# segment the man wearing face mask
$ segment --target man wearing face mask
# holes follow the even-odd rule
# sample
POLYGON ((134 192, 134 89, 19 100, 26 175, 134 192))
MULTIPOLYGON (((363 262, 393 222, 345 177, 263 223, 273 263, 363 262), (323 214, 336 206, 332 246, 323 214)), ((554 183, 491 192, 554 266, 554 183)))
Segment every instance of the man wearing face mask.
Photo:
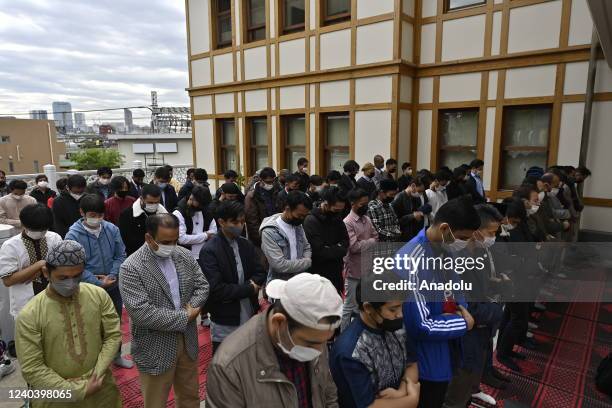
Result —
MULTIPOLYGON (((111 223, 104 220, 104 202, 100 194, 86 194, 79 202, 82 218, 73 224, 67 234, 65 239, 77 242, 83 246, 86 256, 85 268, 80 281, 104 288, 111 298, 120 319, 122 315, 123 304, 117 283, 120 266, 126 258, 125 249, 118 227, 111 223)), ((122 358, 119 350, 114 361, 115 364, 123 368, 132 368, 132 362, 122 358)))
POLYGON ((308 187, 306 191, 306 195, 310 198, 313 203, 313 207, 318 207, 321 203, 321 193, 324 187, 324 181, 322 177, 316 174, 309 177, 309 182, 308 187))
POLYGON ((408 186, 413 180, 413 170, 410 163, 406 162, 404 162, 401 167, 402 171, 402 175, 398 178, 398 189, 401 191, 408 187, 408 186))
POLYGON ((381 179, 394 180, 396 179, 397 169, 397 160, 393 159, 394 158, 390 158, 386 160, 385 165, 385 170, 382 174, 381 179))
POLYGON ((166 209, 160 204, 161 191, 159 187, 151 184, 143 185, 141 198, 133 203, 132 207, 124 210, 119 217, 119 229, 124 243, 125 243, 127 256, 129 256, 141 247, 145 243, 146 223, 147 218, 153 215, 167 213, 166 209))
POLYGON ((2 170, 0 170, 0 198, 5 196, 5 195, 9 194, 8 187, 6 180, 6 173, 2 170))
POLYGON ((159 187, 161 191, 160 202, 166 210, 171 211, 175 209, 178 202, 178 197, 175 189, 170 182, 172 179, 172 173, 170 169, 166 166, 161 167, 157 168, 154 174, 154 179, 153 183, 159 187))
POLYGON ((339 403, 342 408, 363 407, 403 407, 414 408, 418 405, 419 395, 418 370, 416 362, 416 355, 411 341, 407 336, 403 326, 402 301, 374 302, 363 301, 361 297, 361 288, 357 287, 357 300, 360 314, 336 340, 330 354, 330 369, 338 389, 339 403))
POLYGON ((302 224, 312 208, 312 202, 302 191, 292 191, 286 196, 284 212, 275 214, 263 220, 259 231, 262 239, 261 248, 267 259, 269 267, 268 274, 268 281, 274 279, 282 279, 286 280, 297 274, 308 270, 311 266, 311 247, 306 237, 302 224))
POLYGON ((342 174, 341 178, 338 184, 342 195, 345 196, 353 189, 358 187, 357 182, 355 178, 360 168, 358 163, 354 160, 349 160, 343 165, 344 174, 342 174))
POLYGON ((205 243, 209 241, 217 231, 217 226, 208 208, 212 198, 209 188, 198 186, 193 187, 190 193, 178 203, 177 208, 173 213, 178 219, 180 224, 179 233, 179 245, 191 250, 194 259, 199 260, 200 252, 205 243))
POLYGON ((278 299, 266 312, 258 314, 224 340, 209 366, 206 403, 206 407, 229 408, 250 406, 254 400, 261 406, 273 408, 290 407, 311 408, 338 407, 336 388, 329 371, 327 352, 327 343, 340 323, 342 300, 331 283, 321 276, 301 273, 286 281, 277 279, 270 282, 266 289, 271 297, 278 299))
POLYGON ((306 218, 304 222, 304 230, 312 249, 312 264, 310 271, 325 277, 330 280, 338 292, 338 294, 342 294, 344 289, 344 282, 342 274, 344 256, 346 255, 349 244, 349 237, 342 217, 345 209, 345 200, 339 196, 339 187, 330 186, 323 189, 321 196, 322 202, 320 207, 314 209, 306 218))
POLYGON ((421 385, 419 407, 440 408, 443 404, 448 384, 452 377, 455 362, 462 357, 457 340, 473 327, 474 320, 468 311, 462 293, 450 291, 434 291, 421 289, 422 282, 457 282, 460 277, 452 270, 435 268, 435 258, 446 258, 453 257, 467 247, 469 241, 480 226, 480 219, 469 196, 448 201, 440 208, 431 226, 423 230, 399 251, 398 255, 411 257, 418 267, 413 271, 405 271, 408 279, 414 285, 414 289, 403 307, 404 324, 409 335, 415 340, 418 359, 419 375, 421 385))
POLYGON ((428 215, 431 211, 431 207, 428 203, 428 198, 425 192, 425 185, 421 176, 417 176, 405 189, 396 195, 392 204, 394 210, 399 220, 401 235, 401 241, 407 242, 415 236, 421 231, 428 221, 428 215))
POLYGON ((129 193, 130 196, 136 199, 140 198, 142 188, 144 184, 145 173, 143 169, 137 168, 133 170, 131 179, 129 185, 130 186, 129 193))
POLYGON ((378 234, 379 241, 383 242, 396 242, 400 240, 401 236, 399 221, 391 204, 397 193, 397 183, 395 180, 383 179, 380 183, 380 187, 377 199, 369 202, 367 213, 378 234))
POLYGON ((299 177, 294 174, 286 174, 284 186, 278 193, 276 197, 276 201, 277 211, 275 212, 280 212, 284 211, 285 205, 287 198, 288 194, 293 191, 299 191, 299 177))
POLYGON ((188 196, 194 187, 194 186, 198 185, 204 187, 209 188, 208 175, 205 169, 201 168, 193 169, 192 175, 192 179, 188 178, 186 182, 179 191, 178 196, 179 201, 188 196))
POLYGON ((119 279, 120 291, 130 318, 132 338, 131 351, 138 370, 145 408, 161 408, 165 406, 172 387, 178 407, 196 408, 200 406, 198 374, 198 336, 196 320, 209 295, 209 285, 199 265, 188 250, 177 245, 179 234, 179 223, 177 218, 170 214, 150 215, 146 220, 146 242, 122 264, 119 279))
POLYGON ((446 187, 450 180, 452 176, 449 172, 443 169, 439 169, 434 175, 434 179, 429 187, 425 192, 428 198, 428 201, 432 208, 430 216, 430 220, 433 220, 439 208, 443 205, 448 201, 448 197, 446 191, 446 187))
POLYGON ((300 181, 299 184, 299 189, 304 192, 306 192, 308 188, 310 179, 310 175, 308 173, 308 167, 309 163, 306 158, 303 157, 297 160, 297 170, 294 174, 298 176, 300 181))
POLYGON ((368 162, 363 166, 361 170, 363 174, 357 182, 357 187, 362 189, 368 192, 370 199, 375 199, 377 192, 377 187, 374 178, 375 172, 375 168, 373 164, 368 162))
POLYGON ((259 233, 259 229, 264 219, 271 216, 277 212, 276 207, 277 195, 279 191, 275 182, 276 174, 272 168, 267 167, 260 170, 260 181, 255 185, 254 189, 247 194, 245 200, 246 226, 249 239, 257 248, 261 248, 261 237, 259 233))
POLYGON ((49 249, 45 259, 46 263, 42 270, 49 283, 45 291, 38 294, 21 310, 16 322, 16 348, 23 378, 33 389, 71 390, 72 402, 62 404, 35 400, 32 407, 63 406, 76 406, 85 408, 104 407, 121 408, 121 398, 110 369, 110 365, 121 343, 121 336, 119 320, 110 298, 101 287, 79 282, 85 266, 85 251, 79 243, 66 240, 49 249))
POLYGON ((81 218, 79 205, 79 201, 83 195, 86 187, 86 181, 84 177, 80 175, 72 175, 68 178, 67 185, 67 190, 60 192, 59 196, 53 201, 54 225, 54 231, 64 238, 69 229, 75 222, 81 218))
POLYGON ((41 174, 35 177, 35 185, 34 189, 30 192, 30 196, 36 199, 37 202, 41 203, 46 205, 50 198, 56 197, 56 192, 49 187, 47 176, 43 174, 41 174))
POLYGON ((470 164, 470 176, 466 183, 466 190, 472 197, 473 203, 478 204, 486 202, 486 198, 482 178, 484 166, 484 162, 480 159, 474 159, 470 164))
POLYGON ((259 291, 266 279, 266 272, 255 251, 255 247, 246 239, 241 236, 245 225, 245 217, 243 205, 235 201, 224 201, 218 208, 219 229, 217 236, 213 237, 201 250, 199 263, 210 285, 210 296, 207 302, 207 308, 211 314, 211 335, 214 354, 222 341, 239 327, 246 323, 255 313, 259 309, 257 299, 259 291))
POLYGON ((10 313, 14 318, 31 298, 45 289, 48 281, 42 276, 42 269, 45 264, 45 258, 49 250, 62 241, 58 234, 49 231, 53 224, 53 215, 50 209, 41 203, 27 205, 19 215, 23 229, 22 233, 15 236, 4 242, 0 250, 0 277, 5 286, 9 288, 10 313))
POLYGON ((114 224, 114 225, 118 225, 120 214, 126 209, 131 207, 136 200, 135 198, 129 195, 129 181, 123 176, 115 176, 112 180, 110 186, 112 196, 105 200, 104 204, 105 206, 105 220, 114 224))
POLYGON ((88 185, 86 191, 87 194, 98 194, 102 196, 104 200, 108 199, 112 194, 110 185, 112 177, 112 170, 108 167, 100 167, 97 171, 98 179, 88 185))
POLYGON ((0 198, 0 224, 5 224, 14 226, 19 231, 21 231, 22 227, 19 215, 22 209, 31 204, 36 204, 37 201, 32 197, 25 194, 27 187, 25 181, 16 179, 9 182, 9 188, 10 194, 0 198))

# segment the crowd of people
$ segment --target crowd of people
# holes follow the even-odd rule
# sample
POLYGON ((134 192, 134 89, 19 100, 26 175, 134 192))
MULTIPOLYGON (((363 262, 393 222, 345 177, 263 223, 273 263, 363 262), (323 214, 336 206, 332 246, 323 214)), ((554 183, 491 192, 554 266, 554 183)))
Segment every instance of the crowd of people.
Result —
MULTIPOLYGON (((15 343, 9 350, 19 361, 24 379, 33 390, 69 390, 80 407, 122 406, 110 365, 138 370, 145 407, 165 407, 172 387, 177 407, 199 407, 198 324, 210 327, 213 358, 208 367, 206 391, 207 407, 267 406, 272 407, 467 407, 473 398, 495 405, 495 400, 480 389, 481 382, 496 388, 506 388, 509 377, 493 365, 494 358, 509 371, 521 372, 522 349, 534 349, 532 313, 546 305, 491 296, 505 291, 512 282, 557 273, 556 260, 496 248, 495 242, 574 242, 582 204, 576 187, 591 175, 586 167, 558 166, 529 168, 521 185, 501 202, 489 202, 483 180, 483 161, 478 159, 453 169, 414 170, 409 162, 398 167, 397 160, 376 155, 370 163, 345 162, 342 173, 334 170, 325 175, 310 175, 308 159, 299 158, 296 173, 266 167, 256 172, 244 187, 237 184, 238 173, 228 169, 219 188, 213 192, 205 168, 189 169, 184 185, 174 179, 172 166, 158 167, 149 183, 142 169, 134 169, 131 179, 113 173, 110 168, 99 168, 94 183, 77 174, 58 179, 54 191, 44 175, 37 176, 33 190, 21 179, 10 180, 0 171, 0 223, 12 225, 19 233, 6 241, 0 249, 0 277, 9 290, 11 315, 16 319, 15 343), (361 286, 369 284, 363 255, 380 243, 403 243, 399 252, 415 258, 486 254, 489 260, 484 270, 470 270, 462 275, 477 287, 472 293, 424 293, 417 285, 408 298, 374 302, 364 298, 361 286), (131 325, 131 359, 122 356, 120 322, 125 317, 124 306, 131 325)), ((447 281, 439 270, 421 267, 411 280, 447 281)), ((0 374, 10 371, 9 359, 0 364, 0 374)), ((37 400, 31 406, 47 406, 48 402, 37 400)))

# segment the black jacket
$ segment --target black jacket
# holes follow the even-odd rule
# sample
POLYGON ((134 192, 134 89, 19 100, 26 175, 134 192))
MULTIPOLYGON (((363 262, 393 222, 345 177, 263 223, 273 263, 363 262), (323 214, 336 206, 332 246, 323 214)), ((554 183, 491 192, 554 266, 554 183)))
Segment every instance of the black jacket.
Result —
POLYGON ((276 198, 276 202, 277 212, 283 212, 285 207, 288 194, 285 188, 283 188, 277 193, 276 198))
POLYGON ((168 213, 172 213, 175 209, 177 205, 179 200, 174 187, 169 184, 162 190, 161 203, 168 212, 168 213))
POLYGON ((347 252, 349 245, 349 238, 347 230, 342 218, 338 217, 337 218, 326 214, 319 208, 315 208, 306 218, 303 225, 306 236, 311 246, 312 254, 312 261, 311 272, 318 274, 327 278, 332 282, 337 289, 342 287, 342 281, 343 259, 347 252))
POLYGON ((119 227, 121 236, 126 248, 126 255, 129 256, 141 247, 145 241, 144 237, 146 232, 145 224, 147 216, 144 212, 137 217, 133 217, 133 208, 130 207, 121 212, 119 219, 119 227))
POLYGON ((478 191, 476 182, 473 175, 472 177, 471 173, 470 176, 466 182, 464 187, 465 187, 466 194, 467 193, 471 195, 474 204, 477 204, 486 203, 486 199, 484 196, 480 195, 478 191))
POLYGON ((447 197, 449 201, 467 194, 465 186, 465 183, 460 183, 454 180, 453 180, 447 184, 446 189, 447 197))
POLYGON ((72 224, 81 218, 79 206, 79 201, 75 200, 68 192, 62 192, 58 197, 54 199, 53 205, 54 223, 54 231, 63 238, 64 238, 72 224))
POLYGON ((400 176, 397 181, 398 183, 398 191, 402 191, 404 190, 412 183, 413 179, 412 177, 404 174, 405 175, 400 176))
POLYGON ((142 190, 142 186, 136 186, 136 185, 133 180, 130 180, 129 183, 129 191, 128 195, 133 197, 137 199, 140 198, 141 193, 139 192, 142 190))
MULTIPOLYGON (((398 193, 392 203, 392 206, 396 214, 399 221, 401 233, 401 241, 406 242, 413 238, 424 226, 424 216, 419 221, 414 217, 413 213, 417 211, 421 207, 421 203, 420 199, 409 195, 404 191, 398 193)), ((425 204, 428 204, 428 199, 426 194, 423 194, 425 204)))
POLYGON ((110 185, 105 185, 101 184, 97 179, 95 182, 90 183, 87 187, 85 192, 88 194, 99 194, 105 200, 110 197, 112 196, 111 190, 110 189, 110 185))
POLYGON ((357 181, 357 186, 362 189, 364 190, 368 193, 370 200, 372 200, 376 198, 377 192, 376 185, 374 181, 372 180, 368 181, 368 180, 362 177, 357 181))
POLYGON ((258 285, 262 285, 266 279, 267 273, 260 261, 253 245, 246 239, 241 237, 237 238, 238 247, 244 275, 244 283, 238 283, 238 276, 236 260, 233 250, 221 230, 204 245, 200 253, 198 262, 206 277, 210 286, 209 296, 205 307, 211 314, 211 320, 218 324, 236 326, 240 325, 240 300, 250 298, 254 312, 258 310, 256 295, 249 281, 251 280, 258 285))
POLYGON ((357 187, 357 182, 354 177, 352 177, 346 174, 343 174, 338 184, 340 191, 343 195, 345 198, 351 190, 357 187))
POLYGON ((47 188, 44 192, 38 188, 36 187, 31 191, 30 196, 31 196, 36 199, 38 203, 44 204, 46 206, 49 198, 54 197, 56 197, 56 192, 49 188, 47 188))
POLYGON ((310 176, 307 174, 297 171, 294 173, 299 179, 299 189, 304 192, 306 192, 310 183, 310 176))

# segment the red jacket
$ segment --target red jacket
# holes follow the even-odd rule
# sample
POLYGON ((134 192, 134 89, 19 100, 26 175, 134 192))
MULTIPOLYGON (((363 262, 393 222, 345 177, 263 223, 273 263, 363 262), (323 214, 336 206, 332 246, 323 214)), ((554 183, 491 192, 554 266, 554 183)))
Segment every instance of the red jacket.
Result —
POLYGON ((122 199, 121 199, 114 196, 105 200, 105 214, 104 219, 118 226, 119 218, 122 211, 127 208, 131 208, 136 199, 134 197, 128 196, 122 199))

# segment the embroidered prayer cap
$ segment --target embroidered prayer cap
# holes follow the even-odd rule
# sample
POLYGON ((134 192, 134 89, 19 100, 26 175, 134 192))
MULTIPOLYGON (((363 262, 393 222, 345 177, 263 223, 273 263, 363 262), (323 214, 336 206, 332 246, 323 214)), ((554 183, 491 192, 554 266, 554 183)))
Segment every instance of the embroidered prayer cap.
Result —
POLYGON ((86 257, 83 246, 78 242, 70 240, 65 240, 60 242, 47 252, 46 262, 54 267, 73 266, 81 265, 85 263, 86 257))

